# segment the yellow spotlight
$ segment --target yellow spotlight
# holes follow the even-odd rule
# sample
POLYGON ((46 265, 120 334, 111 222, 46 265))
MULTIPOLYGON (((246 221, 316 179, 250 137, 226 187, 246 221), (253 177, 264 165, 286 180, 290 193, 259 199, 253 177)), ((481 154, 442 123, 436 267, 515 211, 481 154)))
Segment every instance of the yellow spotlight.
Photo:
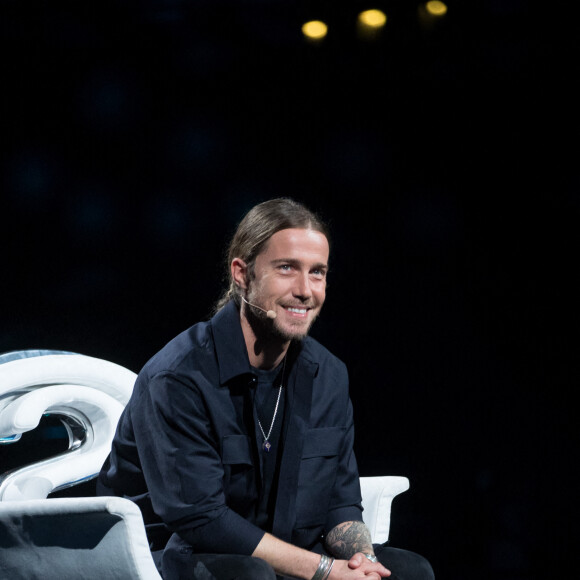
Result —
POLYGON ((324 22, 320 21, 314 20, 305 23, 302 27, 302 31, 305 36, 309 39, 314 40, 319 40, 323 38, 327 35, 328 27, 324 22))
POLYGON ((375 29, 383 27, 386 23, 387 19, 385 13, 380 10, 376 9, 371 9, 359 13, 358 17, 358 21, 361 25, 375 29))
POLYGON ((431 15, 436 16, 444 16, 447 12, 447 7, 445 3, 439 0, 429 0, 425 6, 427 10, 431 15))

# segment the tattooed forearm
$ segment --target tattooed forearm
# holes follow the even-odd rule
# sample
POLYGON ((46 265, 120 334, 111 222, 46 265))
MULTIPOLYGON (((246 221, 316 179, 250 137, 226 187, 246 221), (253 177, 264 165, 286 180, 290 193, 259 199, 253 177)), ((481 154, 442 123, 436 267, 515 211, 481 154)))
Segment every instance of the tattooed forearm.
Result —
POLYGON ((350 559, 356 552, 363 552, 373 554, 372 542, 369 531, 364 523, 359 521, 345 522, 334 527, 328 534, 326 538, 326 547, 334 556, 343 559, 350 559))

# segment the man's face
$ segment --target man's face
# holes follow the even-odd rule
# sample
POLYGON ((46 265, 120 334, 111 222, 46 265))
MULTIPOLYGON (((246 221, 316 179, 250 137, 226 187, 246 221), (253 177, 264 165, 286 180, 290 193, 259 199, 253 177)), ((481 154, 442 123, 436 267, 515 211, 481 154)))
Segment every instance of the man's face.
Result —
POLYGON ((309 329, 318 315, 325 300, 326 278, 328 268, 329 246, 326 236, 319 232, 307 229, 284 229, 273 235, 255 261, 254 276, 248 286, 247 300, 266 310, 273 310, 277 316, 272 322, 275 332, 285 340, 300 339, 307 335, 309 329))

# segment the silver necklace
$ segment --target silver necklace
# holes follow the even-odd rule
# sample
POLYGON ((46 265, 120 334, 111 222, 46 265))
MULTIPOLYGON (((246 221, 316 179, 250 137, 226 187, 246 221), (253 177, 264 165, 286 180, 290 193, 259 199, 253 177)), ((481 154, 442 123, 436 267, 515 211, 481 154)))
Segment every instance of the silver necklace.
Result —
POLYGON ((268 434, 266 435, 260 421, 258 414, 256 413, 258 424, 259 427, 264 439, 262 446, 263 451, 268 452, 271 450, 272 446, 270 442, 268 441, 271 435, 275 421, 278 409, 282 391, 283 387, 284 373, 285 372, 286 356, 283 363, 282 375, 276 404, 268 434))

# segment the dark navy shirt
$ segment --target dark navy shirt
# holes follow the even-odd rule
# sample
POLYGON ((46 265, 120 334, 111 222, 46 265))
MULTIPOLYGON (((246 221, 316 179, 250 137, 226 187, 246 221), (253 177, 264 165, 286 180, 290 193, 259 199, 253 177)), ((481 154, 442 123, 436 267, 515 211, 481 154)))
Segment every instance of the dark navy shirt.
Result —
POLYGON ((254 399, 258 377, 249 362, 236 305, 232 301, 209 321, 195 325, 174 339, 147 363, 139 374, 131 398, 120 419, 110 454, 98 479, 103 492, 130 497, 141 507, 146 524, 151 527, 157 522, 178 534, 199 553, 252 554, 265 532, 270 531, 279 538, 305 548, 311 548, 324 533, 343 521, 362 520, 361 498, 357 466, 353 451, 354 430, 352 408, 348 394, 348 378, 345 365, 312 338, 293 343, 287 357, 287 382, 283 399, 283 421, 279 422, 273 475, 266 475, 262 447, 263 438, 256 425, 254 399), (270 487, 264 504, 264 482, 270 487))

